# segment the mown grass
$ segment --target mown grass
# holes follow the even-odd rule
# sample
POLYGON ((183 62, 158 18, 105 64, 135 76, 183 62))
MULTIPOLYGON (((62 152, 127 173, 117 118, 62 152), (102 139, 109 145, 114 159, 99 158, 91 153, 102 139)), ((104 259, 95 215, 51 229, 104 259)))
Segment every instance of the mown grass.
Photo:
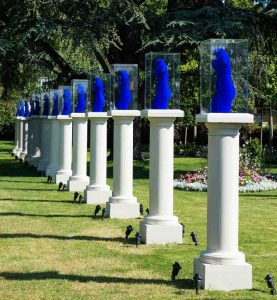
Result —
MULTIPOLYGON (((194 294, 192 279, 193 258, 199 255, 200 251, 205 249, 206 240, 206 193, 175 191, 174 196, 175 213, 186 226, 186 232, 183 245, 142 245, 136 249, 133 239, 126 245, 123 238, 126 226, 131 223, 137 232, 140 219, 130 220, 104 220, 91 218, 94 206, 72 204, 73 192, 58 192, 55 184, 49 185, 44 177, 38 177, 36 173, 11 157, 9 153, 12 147, 11 142, 0 142, 0 254, 0 299, 179 299, 271 299, 264 278, 267 272, 272 272, 277 279, 277 222, 276 218, 277 192, 270 192, 242 194, 240 198, 240 250, 245 252, 247 260, 253 267, 253 290, 222 292, 201 291, 199 297, 194 294), (182 269, 175 283, 170 282, 171 266, 176 260, 181 264, 182 269), (192 231, 197 231, 201 245, 195 248, 188 235, 192 231)), ((134 194, 144 206, 148 207, 148 162, 135 162, 134 175, 134 194)), ((207 163, 204 159, 175 158, 175 173, 203 166, 207 163)), ((112 163, 108 163, 108 183, 112 185, 112 163)), ((277 168, 271 167, 271 171, 276 172, 277 168)))

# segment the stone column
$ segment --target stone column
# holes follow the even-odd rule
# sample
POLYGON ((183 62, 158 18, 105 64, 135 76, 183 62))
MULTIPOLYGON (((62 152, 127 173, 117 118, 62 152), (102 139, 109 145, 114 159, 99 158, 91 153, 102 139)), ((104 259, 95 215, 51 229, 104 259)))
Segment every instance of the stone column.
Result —
POLYGON ((60 136, 59 145, 59 170, 57 171, 56 178, 56 183, 62 182, 63 184, 67 184, 67 182, 69 178, 72 174, 71 166, 72 160, 72 121, 71 117, 64 115, 58 115, 57 119, 59 123, 59 138, 60 136))
POLYGON ((73 130, 73 146, 72 169, 72 175, 68 181, 69 190, 72 191, 80 191, 80 192, 84 191, 89 183, 89 178, 87 175, 87 130, 88 122, 85 113, 71 113, 72 122, 73 130))
POLYGON ((106 184, 107 170, 107 123, 108 117, 106 112, 90 112, 86 114, 90 122, 90 185, 88 185, 85 191, 84 196, 87 204, 103 204, 107 202, 112 194, 110 187, 106 184))
POLYGON ((32 144, 32 148, 31 159, 30 164, 35 167, 39 166, 38 165, 38 162, 40 158, 40 128, 41 124, 39 116, 38 116, 34 115, 36 116, 31 116, 32 122, 32 137, 33 135, 32 144))
POLYGON ((19 146, 19 138, 18 140, 19 132, 19 117, 15 117, 15 146, 12 151, 12 153, 15 157, 16 156, 17 150, 19 146))
POLYGON ((245 262, 245 255, 238 250, 238 245, 239 193, 239 129, 245 123, 253 123, 253 115, 249 114, 235 113, 210 113, 205 115, 198 115, 196 119, 199 122, 205 122, 208 129, 208 190, 207 225, 207 250, 201 252, 200 257, 195 259, 194 264, 194 274, 198 272, 202 280, 202 288, 210 290, 222 290, 226 291, 238 289, 252 289, 252 266, 245 262))
POLYGON ((149 215, 144 217, 144 219, 140 224, 140 232, 142 236, 142 241, 147 244, 182 243, 182 227, 178 222, 178 218, 173 215, 173 182, 174 176, 173 172, 174 160, 174 122, 177 117, 183 117, 184 112, 180 110, 165 110, 151 109, 149 110, 143 110, 141 113, 142 117, 148 118, 150 122, 150 157, 149 200, 149 215))
POLYGON ((20 157, 24 162, 26 159, 28 148, 28 118, 24 118, 23 123, 23 146, 21 154, 20 153, 20 157))
POLYGON ((37 170, 40 171, 45 172, 49 161, 49 156, 50 134, 50 130, 48 118, 47 116, 40 116, 41 127, 40 134, 40 144, 41 156, 39 161, 38 164, 37 170))
POLYGON ((25 161, 29 162, 27 163, 30 164, 31 162, 32 153, 33 141, 33 123, 32 125, 33 119, 31 118, 26 119, 28 120, 28 136, 27 151, 27 155, 25 157, 25 161))
POLYGON ((19 118, 18 133, 18 148, 16 152, 16 155, 19 159, 20 157, 20 156, 23 150, 23 135, 24 127, 23 120, 26 118, 21 117, 19 118))
POLYGON ((50 138, 49 143, 50 145, 49 160, 48 164, 46 168, 46 176, 50 176, 54 179, 59 168, 59 147, 60 143, 59 134, 59 121, 57 120, 57 116, 48 116, 49 125, 50 129, 50 138))
POLYGON ((107 204, 107 208, 110 218, 117 218, 121 219, 130 218, 135 218, 140 216, 139 205, 137 202, 137 198, 133 196, 133 120, 135 116, 140 116, 140 112, 136 110, 113 110, 108 113, 114 118, 114 141, 113 174, 113 192, 107 204))

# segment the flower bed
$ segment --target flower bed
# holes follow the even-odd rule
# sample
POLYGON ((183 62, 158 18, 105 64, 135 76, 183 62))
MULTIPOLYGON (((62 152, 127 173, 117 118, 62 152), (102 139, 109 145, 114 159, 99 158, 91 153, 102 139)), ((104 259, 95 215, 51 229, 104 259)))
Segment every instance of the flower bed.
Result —
MULTIPOLYGON (((257 172, 249 170, 245 165, 239 175, 239 192, 257 192, 262 191, 277 190, 277 181, 270 175, 261 176, 257 172)), ((174 181, 174 188, 179 189, 190 191, 207 191, 208 183, 207 168, 203 168, 205 169, 201 169, 194 171, 190 171, 186 173, 179 174, 179 176, 174 181)))

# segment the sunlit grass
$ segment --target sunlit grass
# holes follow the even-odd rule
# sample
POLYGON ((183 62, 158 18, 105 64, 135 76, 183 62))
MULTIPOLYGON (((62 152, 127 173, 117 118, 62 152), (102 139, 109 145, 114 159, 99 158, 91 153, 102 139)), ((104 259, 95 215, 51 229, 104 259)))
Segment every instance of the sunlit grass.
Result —
MULTIPOLYGON (((191 280, 192 276, 193 258, 199 255, 200 251, 205 249, 206 240, 206 193, 178 191, 174 191, 174 201, 175 213, 186 226, 184 244, 180 245, 149 246, 143 245, 137 248, 133 243, 125 244, 123 239, 126 226, 130 224, 138 231, 140 219, 128 220, 104 220, 91 218, 94 206, 73 204, 73 192, 57 192, 57 186, 47 184, 45 177, 37 177, 36 173, 9 155, 13 143, 0 142, 0 214, 1 218, 0 233, 0 299, 179 299, 196 299, 191 280), (175 283, 170 282, 171 266, 176 260, 181 264, 182 269, 175 283), (189 239, 190 231, 197 231, 201 246, 195 247, 189 239)), ((229 293, 200 291, 200 299, 271 299, 264 278, 267 272, 272 272, 277 278, 277 220, 276 216, 277 200, 277 191, 269 192, 242 194, 240 198, 240 250, 246 254, 247 261, 253 265, 253 290, 235 291, 229 293)), ((135 162, 134 175, 134 194, 146 209, 148 205, 148 160, 144 162, 135 162)), ((204 166, 206 162, 204 159, 175 158, 175 173, 204 166)), ((112 185, 112 163, 108 162, 108 184, 112 185)), ((270 170, 277 172, 273 165, 270 170)))

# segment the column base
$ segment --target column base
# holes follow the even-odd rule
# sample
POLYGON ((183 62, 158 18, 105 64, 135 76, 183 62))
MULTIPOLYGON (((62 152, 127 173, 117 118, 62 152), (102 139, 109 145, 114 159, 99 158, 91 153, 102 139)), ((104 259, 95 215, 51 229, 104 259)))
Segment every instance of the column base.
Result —
POLYGON ((47 166, 48 162, 45 160, 39 160, 37 168, 38 171, 46 171, 47 166))
POLYGON ((14 155, 15 156, 17 152, 17 148, 14 148, 12 151, 12 155, 14 155))
POLYGON ((90 180, 88 176, 84 177, 75 176, 71 176, 68 181, 69 192, 70 191, 74 191, 83 192, 89 184, 90 180))
POLYGON ((200 287, 206 290, 216 290, 227 291, 243 289, 252 289, 252 266, 245 262, 233 265, 208 264, 201 262, 201 258, 194 258, 194 274, 198 273, 202 279, 200 287))
MULTIPOLYGON (((140 217, 140 207, 139 203, 135 202, 138 200, 134 197, 132 197, 127 203, 127 199, 124 198, 124 202, 116 201, 117 202, 112 202, 114 197, 110 197, 109 200, 111 202, 107 202, 107 211, 110 218, 125 219, 132 218, 136 218, 140 217)), ((118 196, 114 198, 118 199, 118 196)))
POLYGON ((20 158, 21 152, 22 154, 22 149, 20 150, 21 149, 17 149, 15 155, 16 157, 20 158))
POLYGON ((24 162, 27 156, 27 153, 25 152, 21 152, 20 156, 20 160, 21 158, 23 162, 24 162))
POLYGON ((33 167, 37 168, 40 158, 39 156, 32 156, 30 162, 31 166, 35 166, 33 167))
POLYGON ((61 181, 62 183, 67 185, 69 178, 72 174, 72 172, 71 171, 65 172, 67 171, 57 171, 56 178, 56 184, 59 184, 61 181))
POLYGON ((110 197, 112 196, 112 191, 111 191, 109 186, 107 185, 102 187, 90 185, 91 186, 87 186, 84 192, 84 198, 88 205, 89 204, 95 205, 100 204, 104 204, 108 202, 110 197))
POLYGON ((53 165, 51 165, 47 167, 46 170, 46 176, 51 176, 53 178, 56 176, 58 168, 53 165))
POLYGON ((183 226, 178 223, 158 224, 151 224, 145 222, 145 221, 141 221, 143 222, 140 222, 140 234, 142 235, 142 239, 143 243, 148 244, 160 244, 177 243, 181 243, 183 242, 182 233, 183 228, 181 227, 183 226))

